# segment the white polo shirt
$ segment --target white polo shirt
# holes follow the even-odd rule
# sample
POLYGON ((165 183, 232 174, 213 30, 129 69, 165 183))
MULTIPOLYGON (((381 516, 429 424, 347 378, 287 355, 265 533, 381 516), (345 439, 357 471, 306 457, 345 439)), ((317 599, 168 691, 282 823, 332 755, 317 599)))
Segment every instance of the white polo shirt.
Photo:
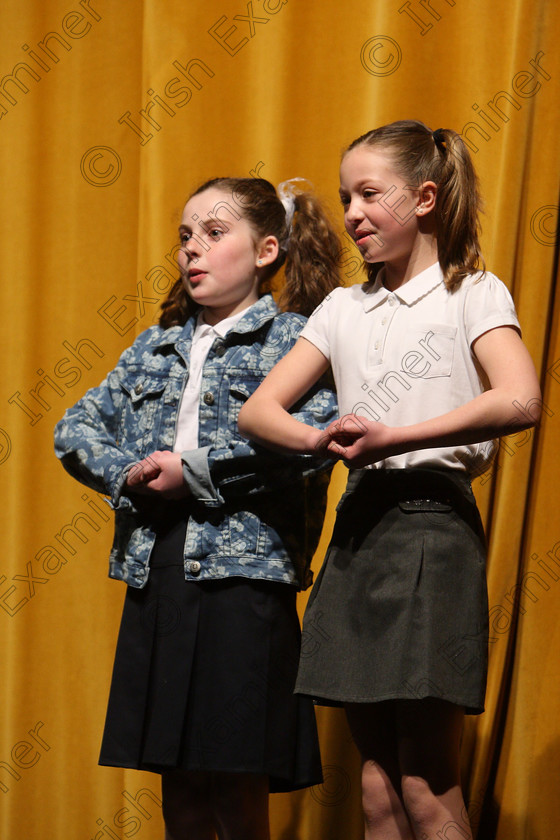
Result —
MULTIPOLYGON (((520 329, 512 298, 504 284, 490 272, 465 278, 457 291, 450 293, 445 286, 440 266, 437 262, 392 292, 383 287, 381 271, 374 283, 335 289, 312 314, 301 335, 317 347, 331 362, 336 385, 341 415, 352 413, 395 427, 410 425, 447 413, 484 392, 483 374, 471 351, 473 341, 488 330, 507 325, 520 329)), ((413 451, 377 462, 372 468, 441 467, 466 469, 470 474, 480 472, 491 459, 494 443, 486 441, 477 444, 413 451)))
POLYGON ((180 452, 199 448, 199 415, 200 391, 204 364, 214 341, 218 337, 224 338, 228 332, 246 313, 250 307, 243 310, 222 320, 215 325, 206 324, 203 310, 199 313, 193 335, 190 356, 190 365, 189 376, 183 391, 178 416, 176 440, 174 446, 174 452, 180 452))

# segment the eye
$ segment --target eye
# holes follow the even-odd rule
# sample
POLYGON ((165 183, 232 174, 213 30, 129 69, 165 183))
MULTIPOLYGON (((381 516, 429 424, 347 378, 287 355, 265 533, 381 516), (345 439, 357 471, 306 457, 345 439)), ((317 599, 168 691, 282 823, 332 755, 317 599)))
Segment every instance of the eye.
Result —
POLYGON ((221 228, 210 228, 208 232, 209 236, 213 239, 219 239, 220 237, 224 232, 221 228))
POLYGON ((375 198, 378 194, 376 190, 369 188, 365 189, 364 189, 362 194, 364 199, 369 200, 371 200, 375 198))
POLYGON ((349 205, 350 201, 350 199, 348 195, 344 194, 340 194, 340 201, 343 207, 345 207, 349 205))
POLYGON ((181 245, 184 246, 187 244, 191 237, 191 233, 184 231, 182 231, 179 236, 179 240, 181 245))

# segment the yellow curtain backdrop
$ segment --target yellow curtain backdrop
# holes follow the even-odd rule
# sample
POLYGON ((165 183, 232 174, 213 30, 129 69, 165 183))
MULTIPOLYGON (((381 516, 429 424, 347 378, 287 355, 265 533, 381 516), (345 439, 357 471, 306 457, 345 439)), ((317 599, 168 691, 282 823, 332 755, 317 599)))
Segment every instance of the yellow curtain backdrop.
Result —
MULTIPOLYGON (((220 174, 260 174, 276 183, 292 176, 308 177, 336 212, 339 151, 362 131, 408 116, 463 132, 473 153, 485 199, 483 243, 487 264, 512 289, 528 345, 542 378, 544 406, 541 428, 505 439, 494 468, 474 482, 490 538, 489 580, 491 615, 490 674, 485 715, 467 720, 462 767, 471 818, 480 838, 548 840, 557 833, 557 787, 560 770, 559 646, 560 540, 557 505, 560 351, 556 289, 557 256, 560 7, 550 0, 409 0, 306 3, 301 0, 232 0, 204 1, 5 0, 0 15, 0 95, 2 360, 0 436, 1 505, 0 622, 2 656, 0 762, 1 840, 128 838, 154 840, 163 836, 158 776, 96 765, 124 587, 105 576, 113 525, 103 500, 65 475, 52 453, 52 428, 65 410, 102 377, 137 334, 157 318, 158 306, 174 278, 173 251, 180 211, 187 195, 201 180, 220 174)), ((358 759, 340 710, 318 709, 325 782, 312 790, 271 798, 273 840, 356 840, 362 835, 358 759)), ((318 569, 345 476, 341 465, 335 472, 323 543, 314 565, 318 569)), ((346 281, 360 281, 356 256, 346 240, 346 281)), ((458 667, 468 667, 472 640, 458 640, 458 667)), ((442 825, 441 839, 465 837, 463 827, 442 825)))

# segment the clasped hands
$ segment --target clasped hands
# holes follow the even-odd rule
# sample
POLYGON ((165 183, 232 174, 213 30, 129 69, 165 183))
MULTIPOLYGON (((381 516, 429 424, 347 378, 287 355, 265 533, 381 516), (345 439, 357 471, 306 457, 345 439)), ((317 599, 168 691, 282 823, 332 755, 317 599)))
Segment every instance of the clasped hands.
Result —
POLYGON ((316 452, 342 460, 349 468, 362 468, 397 453, 391 428, 381 423, 372 421, 354 414, 347 414, 333 422, 324 430, 319 433, 314 447, 316 452))
MULTIPOLYGON (((313 451, 317 454, 341 460, 350 468, 361 468, 397 453, 391 428, 384 425, 353 414, 349 414, 332 422, 326 429, 321 431, 314 428, 313 451)), ((189 490, 184 480, 181 456, 180 452, 156 451, 134 465, 128 472, 126 484, 130 491, 145 495, 158 495, 170 499, 180 499, 189 495, 189 490)))
POLYGON ((162 451, 157 450, 131 467, 127 475, 126 484, 130 491, 144 495, 158 495, 168 499, 180 499, 189 495, 189 490, 184 480, 181 456, 180 452, 162 451))

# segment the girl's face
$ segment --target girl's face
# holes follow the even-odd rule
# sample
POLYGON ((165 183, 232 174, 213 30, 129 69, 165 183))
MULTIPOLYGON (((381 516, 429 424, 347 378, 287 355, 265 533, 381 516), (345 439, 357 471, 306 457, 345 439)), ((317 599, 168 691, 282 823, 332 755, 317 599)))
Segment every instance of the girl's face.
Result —
MULTIPOLYGON (((179 230, 181 243, 178 259, 182 280, 189 295, 194 301, 205 308, 205 319, 210 323, 215 323, 248 307, 258 299, 258 282, 257 260, 261 257, 259 240, 250 224, 240 216, 239 210, 230 193, 212 187, 190 199, 185 206, 179 230)), ((270 260, 263 254, 263 265, 270 260)))
POLYGON ((420 200, 418 190, 408 183, 396 172, 391 156, 384 151, 362 145, 354 148, 343 157, 340 170, 340 195, 344 210, 345 227, 357 246, 365 262, 405 263, 413 253, 417 241, 418 229, 416 214, 420 200))

